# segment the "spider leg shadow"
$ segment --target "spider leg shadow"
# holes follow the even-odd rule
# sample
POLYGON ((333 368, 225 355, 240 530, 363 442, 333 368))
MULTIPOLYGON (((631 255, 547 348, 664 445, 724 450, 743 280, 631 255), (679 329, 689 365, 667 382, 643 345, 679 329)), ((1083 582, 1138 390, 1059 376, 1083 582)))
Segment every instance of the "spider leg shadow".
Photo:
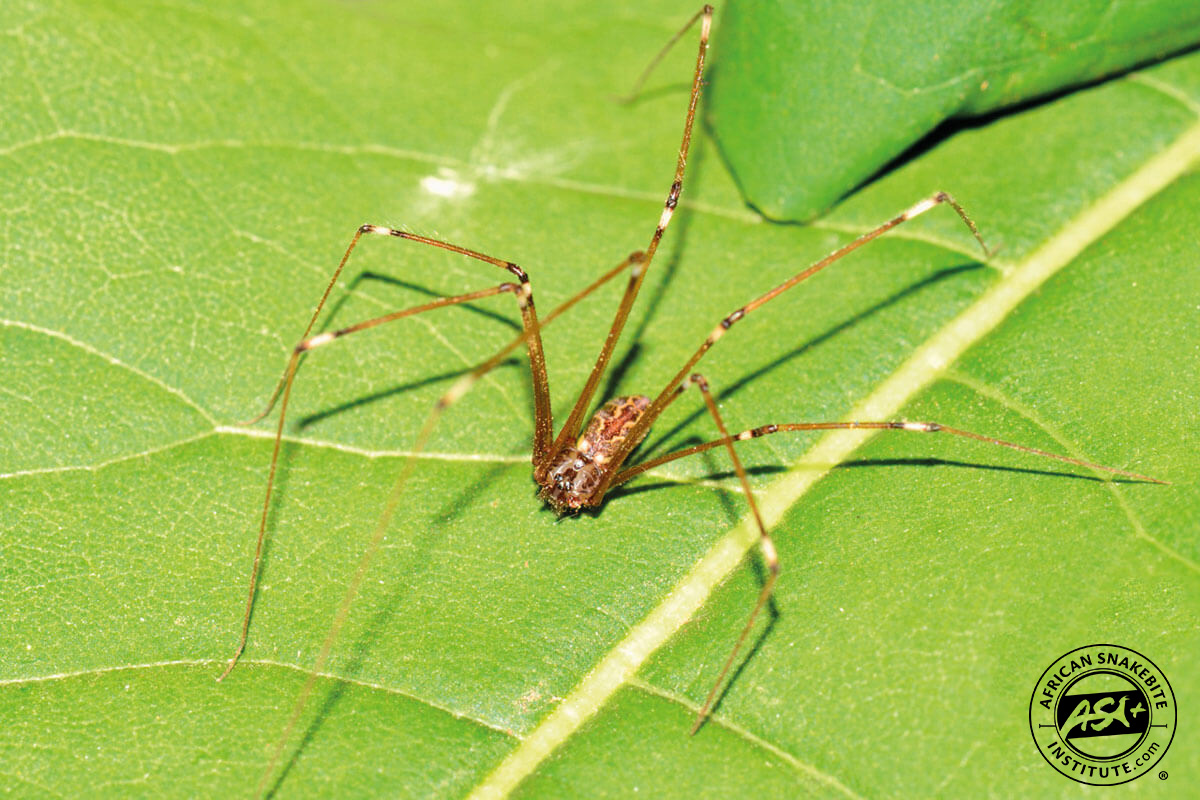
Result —
MULTIPOLYGON (((372 404, 406 392, 422 388, 426 386, 450 381, 470 373, 474 367, 469 366, 459 369, 445 372, 397 385, 350 400, 317 412, 301 417, 295 425, 301 430, 345 412, 372 404)), ((515 356, 499 363, 494 370, 500 370, 521 364, 522 359, 515 356)))
MULTIPOLYGON (((441 508, 437 514, 439 520, 446 523, 460 519, 480 498, 497 494, 489 490, 504 472, 517 469, 529 472, 530 466, 528 462, 524 463, 498 461, 490 463, 478 477, 466 486, 441 508)), ((506 448, 501 452, 514 452, 526 443, 523 438, 521 445, 514 444, 506 448)))
MULTIPOLYGON (((851 460, 832 466, 832 470, 870 468, 894 466, 945 467, 1003 472, 1095 482, 1099 483, 1136 484, 1140 482, 1135 479, 1121 476, 1105 477, 1078 473, 1063 469, 1052 469, 1024 467, 931 457, 912 457, 908 458, 870 458, 851 460)), ((604 503, 617 498, 679 486, 679 482, 667 480, 636 481, 615 488, 606 495, 604 503)), ((746 465, 745 470, 748 476, 776 475, 785 472, 790 468, 780 465, 746 465)), ((735 477, 736 473, 730 469, 722 470, 714 469, 706 474, 706 480, 723 480, 735 477)), ((722 501, 734 521, 740 515, 730 502, 727 492, 720 492, 722 501)), ((680 449, 703 441, 698 437, 690 437, 679 442, 680 449)), ((819 465, 813 468, 826 469, 819 465)))
MULTIPOLYGON (((649 473, 644 474, 627 484, 623 484, 609 491, 600 506, 595 509, 596 514, 612 499, 636 495, 645 492, 662 490, 687 484, 683 481, 664 479, 646 481, 649 473)), ((745 466, 746 475, 751 476, 771 475, 785 472, 787 467, 776 465, 745 466)), ((746 511, 744 508, 740 511, 732 504, 730 496, 733 490, 718 492, 732 525, 746 511)), ((715 468, 705 471, 705 480, 720 480, 736 477, 736 472, 731 469, 719 469, 715 468)), ((700 442, 700 437, 690 437, 679 442, 680 449, 700 442)))
MULTIPOLYGON (((678 82, 665 84, 651 89, 644 89, 632 96, 611 96, 611 101, 620 105, 635 109, 644 103, 652 101, 662 97, 690 93, 691 87, 691 82, 678 82)), ((704 80, 705 85, 711 82, 711 78, 704 80)), ((715 67, 709 69, 715 70, 715 67)))
MULTIPOLYGON (((773 594, 768 601, 765 609, 766 623, 758 633, 736 666, 731 672, 721 691, 715 698, 708 717, 704 721, 705 726, 712 721, 713 717, 719 710, 730 688, 735 685, 748 665, 755 659, 776 625, 781 615, 776 602, 776 598, 773 594)), ((767 577, 760 558, 755 554, 750 557, 750 563, 755 573, 755 577, 759 587, 765 584, 767 577)))
MULTIPOLYGON (((305 726, 297 744, 292 748, 277 777, 263 796, 273 798, 304 750, 309 746, 341 700, 348 686, 348 681, 359 675, 373 648, 379 641, 390 620, 395 617, 403 599, 411 593, 402 579, 390 583, 385 594, 387 599, 379 607, 354 640, 351 652, 345 663, 336 670, 326 668, 331 675, 324 679, 334 684, 324 696, 311 721, 305 726)), ((435 541, 441 535, 444 522, 439 515, 433 514, 427 524, 419 527, 415 536, 405 540, 413 545, 410 551, 404 556, 402 566, 388 570, 386 574, 402 576, 411 574, 428 561, 428 554, 435 541)))
POLYGON ((850 460, 837 465, 834 469, 853 469, 894 466, 947 467, 975 470, 982 470, 1078 480, 1100 483, 1122 483, 1134 484, 1142 482, 1135 479, 1122 476, 1103 477, 1060 469, 1021 467, 1007 465, 929 457, 915 457, 911 458, 887 458, 850 460))
POLYGON ((283 763, 276 778, 267 788, 262 797, 269 799, 276 796, 278 790, 282 785, 293 767, 297 762, 301 753, 307 748, 315 736, 316 732, 322 727, 325 720, 339 701, 345 691, 346 682, 331 678, 335 684, 322 701, 313 720, 305 728, 299 742, 292 750, 291 754, 283 763))
MULTIPOLYGON (((331 320, 337 318, 345 303, 349 301, 362 283, 370 281, 414 292, 432 299, 443 297, 442 293, 397 277, 371 271, 363 271, 357 275, 335 301, 331 303, 317 332, 323 332, 329 329, 331 320)), ((521 329, 520 324, 501 313, 479 306, 474 303, 464 303, 456 307, 504 324, 519 333, 521 329)))

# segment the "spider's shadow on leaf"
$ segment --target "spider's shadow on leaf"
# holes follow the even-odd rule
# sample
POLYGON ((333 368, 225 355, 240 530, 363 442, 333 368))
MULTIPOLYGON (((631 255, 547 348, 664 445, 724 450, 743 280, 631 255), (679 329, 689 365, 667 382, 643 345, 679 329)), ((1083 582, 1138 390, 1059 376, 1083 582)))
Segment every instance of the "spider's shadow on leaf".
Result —
POLYGON ((861 459, 846 461, 836 465, 835 469, 856 469, 876 467, 913 466, 930 468, 942 467, 1010 473, 1023 475, 1071 479, 1098 483, 1133 484, 1146 483, 1133 478, 1118 476, 1108 477, 1071 472, 1066 469, 1055 469, 1023 467, 931 457, 918 457, 900 458, 861 459))
MULTIPOLYGON (((634 96, 623 96, 613 95, 608 99, 614 104, 628 108, 635 109, 643 103, 652 101, 660 97, 670 97, 689 94, 691 89, 691 81, 683 81, 664 84, 650 89, 644 88, 634 96)), ((715 69, 715 65, 709 69, 710 77, 703 82, 705 86, 711 83, 711 74, 715 69)))
MULTIPOLYGON (((357 274, 340 295, 330 306, 324 317, 318 332, 323 332, 329 330, 331 320, 336 319, 344 306, 364 282, 375 282, 382 285, 414 292, 433 299, 444 297, 443 293, 398 277, 369 270, 357 274)), ((521 325, 511 318, 493 310, 479 306, 475 303, 464 303, 456 307, 501 323, 513 329, 514 335, 521 332, 521 325)), ((481 276, 486 278, 489 273, 481 271, 481 276)), ((349 320, 350 325, 361 320, 349 320)), ((471 287, 464 287, 463 291, 469 291, 471 287)))
MULTIPOLYGON (((869 308, 727 386, 719 393, 719 399, 730 397, 752 381, 788 363, 845 330, 926 287, 964 271, 978 269, 984 265, 973 263, 942 270, 869 308)), ((665 292, 674 281, 692 215, 683 212, 678 220, 678 232, 672 254, 642 312, 625 353, 611 365, 602 399, 611 395, 638 355, 638 341, 656 314, 665 292)), ((961 130, 984 126, 1002 116, 1053 101, 1064 92, 969 120, 948 120, 882 168, 867 184, 917 158, 961 130)), ((864 459, 842 463, 838 469, 902 465, 917 466, 947 466, 1069 478, 1100 482, 1107 479, 1063 471, 973 463, 933 458, 864 459)), ((463 375, 469 368, 397 386, 304 418, 299 424, 303 428, 327 417, 407 390, 463 375)), ((345 690, 345 684, 340 682, 327 694, 320 708, 268 793, 271 797, 345 690)), ((723 687, 714 704, 713 712, 720 708, 727 693, 763 645, 780 615, 772 598, 766 625, 760 630, 723 687)), ((647 454, 664 445, 706 412, 702 407, 695 410, 645 449, 647 454)), ((351 292, 362 280, 377 280, 434 296, 435 292, 399 279, 373 273, 361 273, 351 284, 351 292)), ((344 673, 355 675, 375 637, 366 635, 357 638, 354 653, 345 668, 344 673)), ((507 465, 499 465, 463 491, 468 500, 482 492, 507 465)), ((367 631, 377 630, 394 611, 401 593, 392 592, 390 601, 367 626, 367 631)), ((465 309, 519 329, 511 319, 485 309, 464 305, 465 309)), ((662 487, 662 481, 650 484, 616 490, 608 497, 618 497, 662 487)), ((326 316, 322 330, 335 318, 351 293, 342 294, 326 316)), ((783 467, 761 466, 746 470, 755 475, 782 471, 783 467)), ((735 520, 738 515, 726 493, 721 493, 722 502, 735 520)), ((285 495, 288 470, 284 469, 279 479, 279 497, 285 495)), ((765 577, 760 561, 751 559, 760 586, 765 577)), ((639 99, 676 89, 665 87, 643 94, 639 99)), ((518 364, 519 358, 504 362, 505 366, 518 364)), ((264 569, 269 552, 269 544, 264 556, 264 569)), ((689 180, 696 181, 695 166, 689 180)), ((728 470, 712 477, 729 476, 728 470)))
MULTIPOLYGON (((471 372, 474 367, 465 367, 460 369, 441 373, 394 386, 349 400, 314 413, 301 417, 296 424, 297 430, 303 430, 327 419, 358 408, 368 406, 372 404, 406 392, 459 378, 471 372)), ((521 359, 515 356, 499 363, 495 369, 506 369, 521 365, 521 359)))

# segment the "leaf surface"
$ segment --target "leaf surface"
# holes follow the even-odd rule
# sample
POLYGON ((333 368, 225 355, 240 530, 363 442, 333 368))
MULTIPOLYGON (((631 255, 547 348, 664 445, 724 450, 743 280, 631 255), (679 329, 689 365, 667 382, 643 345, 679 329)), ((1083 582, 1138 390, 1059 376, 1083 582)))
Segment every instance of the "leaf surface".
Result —
MULTIPOLYGON (((808 227, 769 225, 747 210, 708 136, 698 137, 681 206, 628 326, 606 394, 650 392, 663 385, 723 315, 938 188, 953 191, 1000 253, 985 259, 947 208, 928 213, 748 317, 701 362, 731 426, 842 418, 890 391, 899 417, 935 420, 1171 480, 1171 486, 1096 481, 1091 473, 973 443, 897 433, 820 464, 822 437, 774 435, 743 447, 753 483, 773 516, 783 567, 774 616, 701 735, 685 734, 760 585, 753 565, 739 567, 745 505, 721 451, 673 463, 613 494, 599 513, 559 520, 537 501, 527 465, 532 405, 526 362, 516 357, 475 387, 436 431, 288 753, 278 795, 462 796, 513 780, 522 796, 767 792, 870 796, 986 793, 1065 794, 1076 790, 1037 756, 1023 714, 1038 675, 1060 654, 1091 641, 1114 641, 1148 654, 1185 698, 1197 690, 1200 494, 1196 478, 1200 289, 1194 243, 1200 59, 1190 55, 948 139, 808 227), (975 324, 923 380, 904 377, 917 355, 1007 289, 1018 298, 990 327, 975 324), (628 636, 646 630, 668 644, 623 662, 628 636), (1017 280, 1048 251, 1059 258, 1031 289, 1017 280), (595 711, 582 727, 552 728, 561 708, 595 711), (694 577, 714 549, 728 556, 703 587, 694 577), (696 618, 669 616, 695 586, 696 618), (598 693, 593 677, 637 673, 598 693)), ((4 229, 0 282, 2 541, 0 652, 1 785, 18 795, 198 796, 249 793, 263 768, 416 433, 438 395, 519 329, 506 296, 386 326, 309 354, 296 385, 248 650, 225 684, 213 681, 235 643, 271 447, 269 426, 236 427, 260 409, 352 233, 363 221, 402 227, 517 261, 531 274, 539 309, 549 309, 648 240, 666 195, 683 115, 691 47, 672 54, 632 108, 610 103, 683 20, 677 8, 538 7, 122 4, 62 3, 5 8, 0 158, 4 229)), ((397 240, 364 239, 333 298, 326 329, 505 280, 505 273, 397 240)), ((612 285, 545 330, 556 418, 564 419, 606 331, 621 288, 612 285)), ((714 434, 695 396, 661 419, 642 452, 665 452, 714 434)), ((1195 731, 1182 729, 1166 758, 1167 790, 1200 777, 1195 731)))

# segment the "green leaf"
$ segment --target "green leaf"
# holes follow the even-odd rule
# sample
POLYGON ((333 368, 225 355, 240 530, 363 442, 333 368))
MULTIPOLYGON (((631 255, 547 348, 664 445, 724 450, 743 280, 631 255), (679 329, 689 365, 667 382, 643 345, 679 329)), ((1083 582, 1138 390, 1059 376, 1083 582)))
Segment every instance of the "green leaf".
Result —
POLYGON ((1104 78, 1200 43, 1200 5, 1169 0, 1115 5, 1104 0, 1032 3, 1027 0, 981 3, 929 0, 858 3, 757 1, 732 3, 715 39, 721 56, 712 96, 712 118, 722 150, 748 201, 773 219, 808 220, 824 212, 950 119, 970 119, 1104 78))
MULTIPOLYGON (((279 796, 460 796, 515 784, 520 796, 729 794, 950 795, 1076 793, 1036 752, 1025 717, 1030 691, 1054 658, 1083 644, 1106 640, 1142 651, 1164 669, 1182 703, 1198 691, 1200 292, 1194 239, 1200 106, 1200 58, 1192 54, 942 141, 810 227, 769 225, 747 210, 708 136, 697 137, 682 202, 627 329, 607 395, 660 388, 725 314, 936 190, 953 191, 1000 254, 985 259, 949 208, 930 211, 747 317, 701 362, 731 427, 878 414, 939 421, 1172 481, 1171 486, 1097 480, 1091 472, 975 443, 911 434, 883 435, 852 451, 846 438, 779 434, 743 446, 783 567, 770 628, 760 631, 710 723, 694 738, 686 731, 750 609, 761 573, 740 557, 754 541, 725 453, 677 461, 613 494, 599 513, 559 520, 538 502, 528 466, 532 395, 523 358, 500 367, 449 412, 430 442, 277 775, 279 796)), ((226 682, 214 682, 236 642, 271 449, 270 425, 236 426, 260 410, 353 232, 363 222, 394 225, 517 261, 531 274, 539 309, 548 310, 649 240, 671 180, 693 54, 677 47, 631 108, 611 103, 687 16, 672 4, 535 9, 519 5, 119 4, 57 2, 0 10, 0 185, 5 186, 0 278, 2 565, 0 569, 0 787, 18 796, 249 795, 265 766, 418 429, 438 396, 517 331, 517 310, 506 296, 436 312, 347 338, 308 356, 296 385, 247 653, 226 682)), ((367 237, 334 293, 326 330, 505 279, 505 273, 398 240, 367 237)), ((606 333, 621 287, 612 285, 545 330, 556 418, 564 418, 606 333)), ((715 433, 696 396, 685 395, 658 424, 645 449, 659 454, 715 433)), ((1200 742, 1188 718, 1160 767, 1172 792, 1200 778, 1200 742)))

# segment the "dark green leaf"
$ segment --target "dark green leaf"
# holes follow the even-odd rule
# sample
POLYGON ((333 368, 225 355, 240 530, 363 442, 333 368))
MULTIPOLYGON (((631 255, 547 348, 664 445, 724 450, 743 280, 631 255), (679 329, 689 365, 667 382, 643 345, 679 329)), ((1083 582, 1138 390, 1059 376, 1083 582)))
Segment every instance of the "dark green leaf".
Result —
POLYGON ((1095 81, 1200 42, 1200 4, 1168 0, 1115 5, 1105 0, 1036 3, 1026 0, 980 3, 933 0, 858 3, 752 0, 730 4, 716 39, 719 77, 714 81, 712 116, 721 149, 748 201, 774 219, 807 220, 822 213, 950 118, 969 118, 1095 81))

